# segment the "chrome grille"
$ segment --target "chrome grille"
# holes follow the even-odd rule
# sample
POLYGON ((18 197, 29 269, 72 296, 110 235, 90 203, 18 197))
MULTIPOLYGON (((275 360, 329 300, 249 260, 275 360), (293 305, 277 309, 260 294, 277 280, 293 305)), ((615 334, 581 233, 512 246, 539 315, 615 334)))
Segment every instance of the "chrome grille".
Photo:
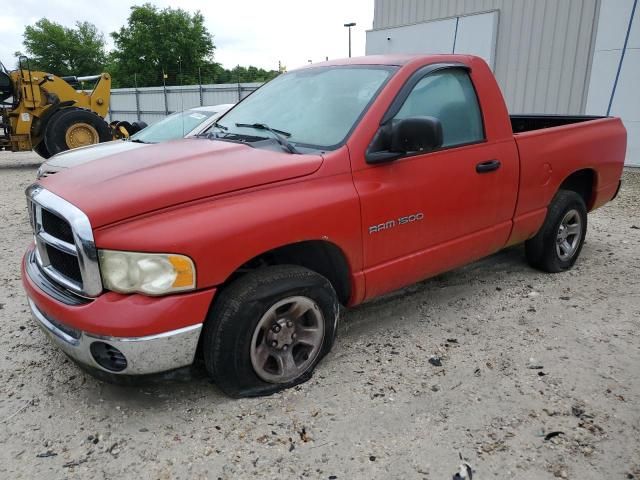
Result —
POLYGON ((102 292, 102 287, 96 250, 91 227, 88 217, 76 207, 60 197, 37 185, 33 185, 26 190, 30 220, 34 235, 36 247, 36 261, 39 267, 51 280, 68 289, 83 296, 94 297, 102 292))
POLYGON ((64 241, 73 245, 74 241, 73 233, 70 225, 63 219, 48 211, 43 209, 41 213, 43 230, 56 238, 64 241))
POLYGON ((82 278, 78 263, 77 256, 73 253, 68 253, 67 251, 61 250, 48 243, 46 246, 47 255, 50 265, 61 274, 82 286, 82 278))

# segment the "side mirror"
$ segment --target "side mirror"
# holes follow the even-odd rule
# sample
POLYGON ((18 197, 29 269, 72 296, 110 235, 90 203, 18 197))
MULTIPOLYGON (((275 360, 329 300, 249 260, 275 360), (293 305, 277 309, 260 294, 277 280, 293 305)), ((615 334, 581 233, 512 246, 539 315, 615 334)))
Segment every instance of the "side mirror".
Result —
POLYGON ((383 126, 375 137, 366 154, 366 161, 370 164, 382 163, 394 160, 410 153, 426 152, 441 147, 443 142, 442 124, 436 117, 421 116, 402 119, 390 125, 383 126))
POLYGON ((420 117, 412 117, 401 120, 393 126, 391 138, 391 151, 401 153, 428 151, 435 149, 441 146, 443 142, 442 126, 440 121, 433 117, 422 116, 420 117))

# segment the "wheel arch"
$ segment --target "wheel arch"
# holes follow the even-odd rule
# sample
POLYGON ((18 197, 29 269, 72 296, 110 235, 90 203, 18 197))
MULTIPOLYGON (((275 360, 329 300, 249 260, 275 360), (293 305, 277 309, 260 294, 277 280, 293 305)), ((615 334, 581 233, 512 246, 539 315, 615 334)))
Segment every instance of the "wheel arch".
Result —
POLYGON ((565 178, 557 190, 566 190, 573 191, 582 197, 589 212, 593 207, 597 182, 597 172, 591 168, 585 168, 573 172, 565 178))
POLYGON ((581 196, 588 211, 592 209, 595 198, 595 194, 598 177, 597 176, 597 172, 591 168, 584 168, 573 172, 564 179, 558 188, 558 190, 569 190, 576 193, 581 196))
POLYGON ((276 247, 257 255, 237 268, 226 280, 220 288, 222 288, 238 278, 248 271, 267 266, 278 265, 295 265, 307 268, 327 278, 334 288, 341 304, 346 305, 352 296, 351 269, 347 257, 343 250, 336 244, 327 240, 307 240, 276 247))

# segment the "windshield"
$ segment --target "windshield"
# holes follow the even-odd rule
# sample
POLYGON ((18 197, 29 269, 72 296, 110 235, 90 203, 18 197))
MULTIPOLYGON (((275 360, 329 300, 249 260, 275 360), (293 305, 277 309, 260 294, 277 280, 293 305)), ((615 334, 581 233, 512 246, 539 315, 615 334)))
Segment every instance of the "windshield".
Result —
POLYGON ((157 143, 182 138, 189 133, 217 112, 194 110, 188 110, 183 112, 178 112, 170 115, 160 121, 145 128, 131 137, 131 141, 136 141, 144 143, 157 143))
POLYGON ((290 143, 314 148, 327 149, 335 148, 342 143, 375 95, 396 68, 392 67, 363 66, 361 67, 326 67, 310 68, 282 75, 263 86, 239 104, 219 121, 221 132, 220 137, 242 135, 252 138, 261 135, 266 138, 258 129, 248 126, 239 127, 235 124, 264 124, 274 130, 287 133, 286 138, 290 143))

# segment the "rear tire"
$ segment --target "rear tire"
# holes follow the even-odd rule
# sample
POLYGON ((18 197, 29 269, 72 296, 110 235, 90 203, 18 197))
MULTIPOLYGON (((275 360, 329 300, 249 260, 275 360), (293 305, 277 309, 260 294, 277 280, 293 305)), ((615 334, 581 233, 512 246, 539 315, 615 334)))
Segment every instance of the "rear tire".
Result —
POLYGON ((74 108, 68 108, 55 113, 48 122, 45 130, 44 139, 45 146, 51 156, 70 149, 108 141, 112 139, 111 132, 107 123, 100 117, 91 111, 74 108))
POLYGON ((147 127, 148 125, 146 122, 142 121, 137 121, 139 122, 134 122, 133 121, 132 126, 134 130, 133 133, 137 133, 147 127))
POLYGON ((548 210, 545 221, 537 234, 525 243, 526 256, 529 264, 536 269, 551 273, 556 273, 568 270, 574 265, 581 252, 587 232, 587 211, 583 198, 575 192, 561 189, 554 198, 548 210))
POLYGON ((202 347, 206 369, 213 380, 226 394, 235 397, 248 397, 268 395, 309 380, 318 361, 331 350, 335 338, 339 308, 337 296, 329 281, 324 277, 308 269, 296 266, 283 265, 262 268, 242 276, 219 294, 205 324, 202 339, 202 347))

